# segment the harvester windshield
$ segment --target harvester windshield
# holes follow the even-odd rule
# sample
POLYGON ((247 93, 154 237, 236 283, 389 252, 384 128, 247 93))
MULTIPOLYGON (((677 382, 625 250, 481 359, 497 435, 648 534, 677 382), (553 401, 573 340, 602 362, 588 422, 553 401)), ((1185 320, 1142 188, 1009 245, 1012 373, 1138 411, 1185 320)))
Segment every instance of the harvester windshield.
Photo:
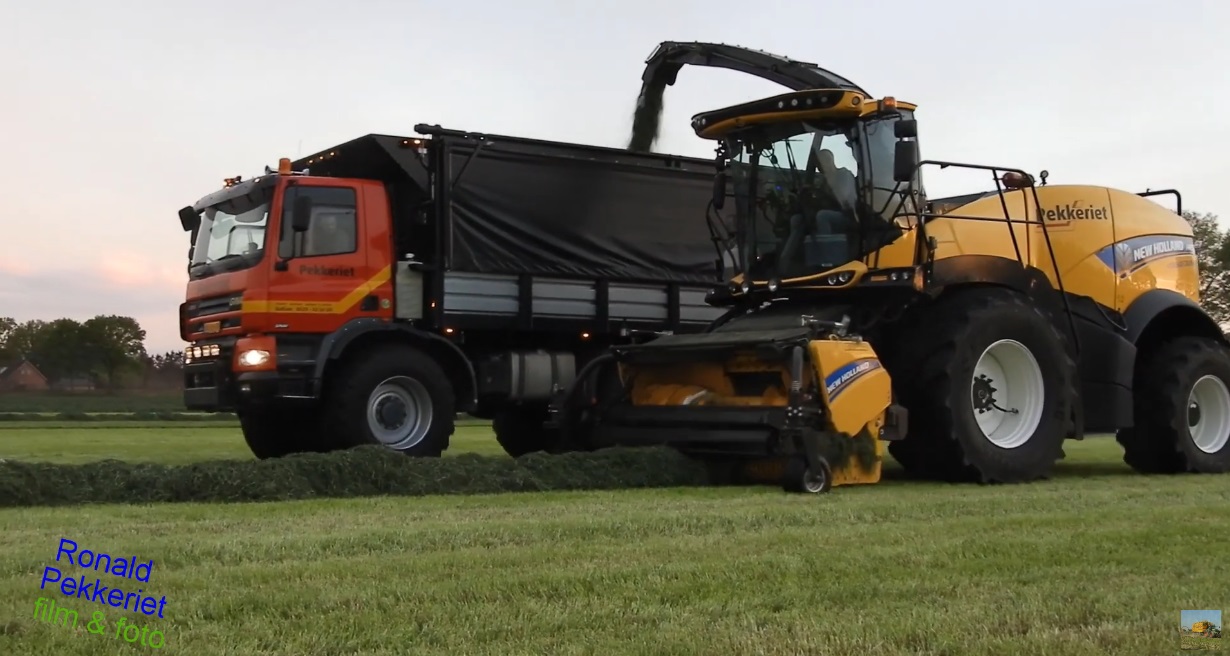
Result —
POLYGON ((796 278, 819 273, 863 257, 901 234, 892 221, 902 208, 899 186, 893 180, 894 133, 890 120, 881 120, 801 121, 762 124, 727 137, 731 154, 728 169, 732 179, 737 212, 749 257, 749 274, 754 278, 796 278))

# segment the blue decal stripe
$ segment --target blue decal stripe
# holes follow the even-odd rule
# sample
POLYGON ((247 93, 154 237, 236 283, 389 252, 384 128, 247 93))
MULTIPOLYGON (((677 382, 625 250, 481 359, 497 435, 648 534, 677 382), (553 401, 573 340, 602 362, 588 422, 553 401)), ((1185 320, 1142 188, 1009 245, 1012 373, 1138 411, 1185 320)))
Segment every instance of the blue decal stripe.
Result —
POLYGON ((1196 254, 1192 237, 1177 235, 1144 235, 1116 242, 1100 250, 1096 255, 1100 261, 1121 277, 1125 277, 1147 265, 1166 258, 1196 254))
POLYGON ((847 364, 833 372, 825 380, 825 386, 829 400, 832 401, 853 383, 870 373, 882 368, 881 362, 875 358, 864 358, 847 364))

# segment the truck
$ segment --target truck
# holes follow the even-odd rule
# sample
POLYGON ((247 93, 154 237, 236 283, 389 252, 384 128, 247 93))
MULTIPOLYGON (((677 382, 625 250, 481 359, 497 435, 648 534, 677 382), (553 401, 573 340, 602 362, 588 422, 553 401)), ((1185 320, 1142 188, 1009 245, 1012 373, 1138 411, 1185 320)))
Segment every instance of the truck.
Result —
POLYGON ((190 236, 186 298, 179 308, 180 335, 186 342, 183 401, 189 410, 236 413, 250 451, 260 459, 376 443, 410 456, 436 457, 447 449, 459 412, 492 421, 497 440, 509 455, 554 449, 562 438, 550 402, 572 387, 579 371, 611 347, 658 334, 699 332, 724 311, 705 302, 722 264, 703 210, 713 193, 712 162, 703 159, 455 130, 419 123, 414 137, 370 134, 293 161, 286 157, 254 178, 226 177, 221 188, 178 211, 182 227, 190 236))

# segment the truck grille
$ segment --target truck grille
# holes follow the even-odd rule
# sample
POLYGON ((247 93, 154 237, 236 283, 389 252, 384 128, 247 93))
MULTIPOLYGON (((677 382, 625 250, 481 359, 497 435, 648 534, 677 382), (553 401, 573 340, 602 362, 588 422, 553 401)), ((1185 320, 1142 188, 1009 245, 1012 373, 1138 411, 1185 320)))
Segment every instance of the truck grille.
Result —
POLYGON ((222 296, 200 299, 186 303, 184 307, 184 318, 189 320, 210 315, 240 310, 242 305, 242 293, 235 293, 222 296))

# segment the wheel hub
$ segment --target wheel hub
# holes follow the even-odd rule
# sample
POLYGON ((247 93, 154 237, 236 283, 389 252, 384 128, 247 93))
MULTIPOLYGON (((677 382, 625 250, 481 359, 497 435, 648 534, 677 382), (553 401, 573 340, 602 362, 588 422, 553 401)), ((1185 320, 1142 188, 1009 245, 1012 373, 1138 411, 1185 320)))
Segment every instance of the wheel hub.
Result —
POLYGON ((379 399, 376 404, 376 413, 377 419, 381 426, 387 429, 393 429, 398 427, 404 423, 408 414, 405 402, 395 396, 389 395, 379 399))
POLYGON ((366 412, 368 429, 377 441, 388 447, 399 450, 411 449, 426 437, 433 423, 432 401, 425 385, 417 379, 407 376, 396 376, 385 380, 373 390, 369 397, 366 412))
POLYGON ((1199 423, 1201 418, 1201 412, 1199 403, 1194 400, 1190 402, 1188 409, 1188 425, 1189 429, 1196 427, 1199 423))
POLYGON ((974 408, 980 414, 995 408, 996 404, 994 394, 997 390, 993 385, 993 380, 983 373, 975 377, 972 386, 972 392, 974 408))

